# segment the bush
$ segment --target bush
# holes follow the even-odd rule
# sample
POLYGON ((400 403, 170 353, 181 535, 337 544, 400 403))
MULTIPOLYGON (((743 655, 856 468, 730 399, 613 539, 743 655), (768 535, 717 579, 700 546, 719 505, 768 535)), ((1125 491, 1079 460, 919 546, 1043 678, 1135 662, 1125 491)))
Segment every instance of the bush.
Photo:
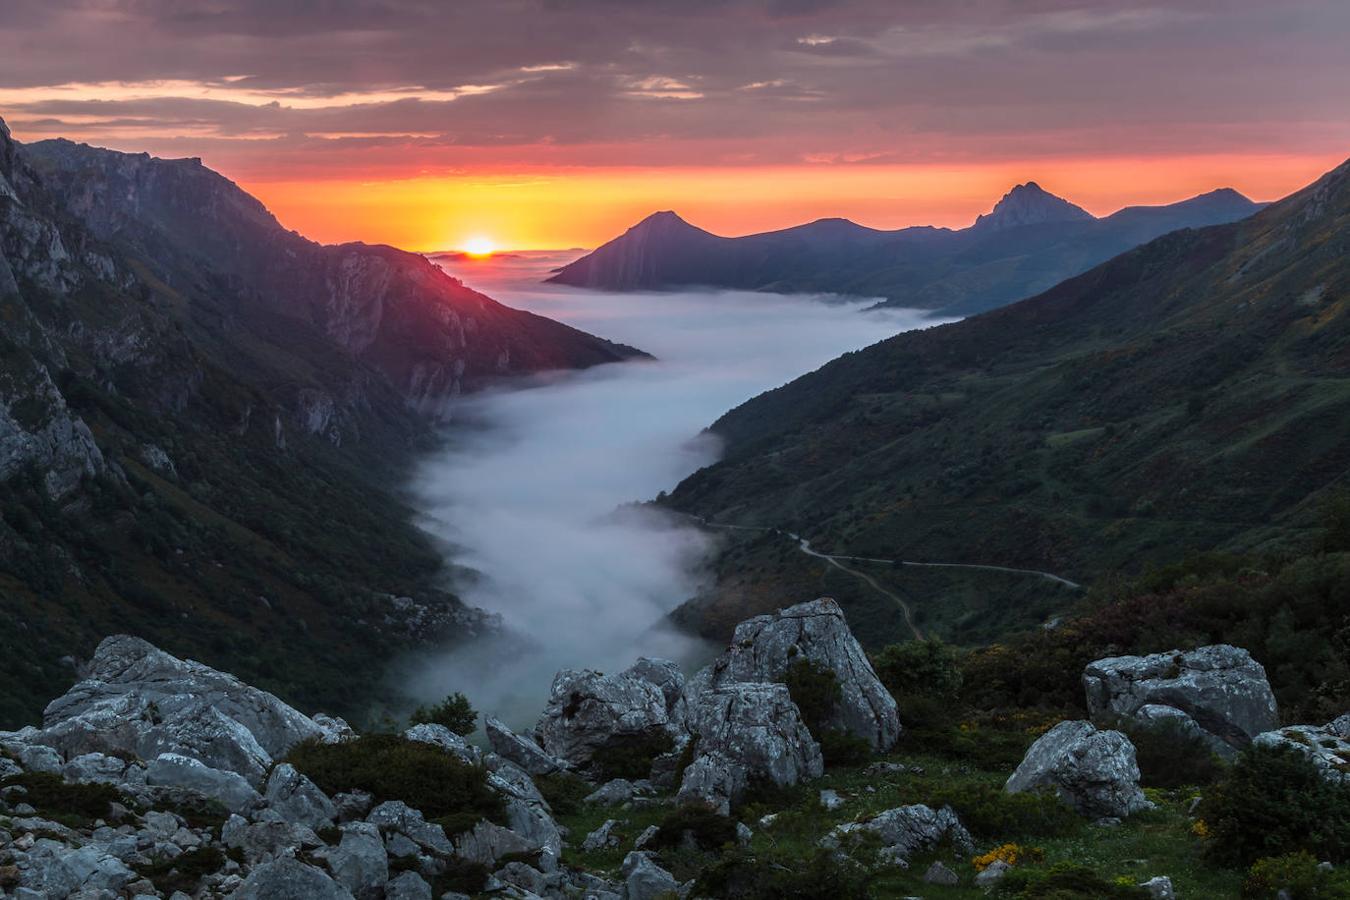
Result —
POLYGON ((820 745, 826 765, 861 765, 871 758, 872 750, 869 741, 842 730, 828 728, 829 723, 842 697, 842 691, 835 672, 811 660, 800 659, 790 665, 786 671, 784 681, 805 725, 820 745))
POLYGON ((180 891, 186 894, 194 894, 202 878, 219 871, 226 861, 225 854, 217 847, 197 847, 171 859, 159 859, 135 868, 136 873, 148 879, 164 894, 168 895, 180 891))
POLYGON ((72 827, 77 827, 96 819, 108 817, 112 802, 128 803, 127 798, 112 785, 97 783, 84 784, 67 782, 59 775, 50 773, 28 772, 5 779, 0 787, 21 786, 26 792, 21 799, 33 806, 41 815, 72 827))
POLYGON ((626 735, 613 736, 593 754, 592 761, 598 769, 602 778, 606 780, 621 778, 633 780, 644 779, 650 776, 653 763, 656 758, 672 751, 675 745, 673 737, 662 728, 649 731, 626 735))
POLYGON ((822 848, 816 848, 805 859, 785 853, 774 855, 753 855, 743 851, 731 851, 698 876, 692 896, 707 896, 737 900, 835 900, 846 897, 852 900, 864 900, 873 896, 870 885, 873 877, 867 869, 822 848))
POLYGON ((660 824, 658 832, 651 842, 655 849, 678 848, 691 842, 701 850, 716 851, 727 845, 735 845, 737 840, 736 824, 732 819, 701 803, 687 803, 679 806, 666 815, 660 824))
POLYGON ((533 781, 555 815, 566 816, 574 814, 581 809, 584 799, 595 790, 594 786, 579 776, 569 772, 557 772, 546 775, 534 776, 533 781))
POLYGON ((1278 857, 1262 859, 1253 864, 1242 886, 1242 896, 1254 900, 1273 900, 1277 897, 1286 897, 1290 900, 1326 900, 1350 897, 1350 877, 1343 873, 1319 868, 1319 861, 1305 850, 1278 857))
POLYGON ((1062 862, 1046 870, 1013 868, 999 881, 995 891, 996 896, 1016 898, 1020 900, 1115 900, 1148 900, 1151 896, 1150 892, 1134 884, 1124 884, 1107 880, 1089 868, 1062 862))
POLYGON ((1234 766, 1210 790, 1199 808, 1199 817, 1208 833, 1207 855, 1221 864, 1246 866, 1263 857, 1280 856, 1305 851, 1338 864, 1350 860, 1350 784, 1327 781, 1301 752, 1289 747, 1252 747, 1243 753, 1234 766))
POLYGON ((440 703, 428 707, 420 706, 410 715, 409 720, 412 725, 423 724, 432 724, 441 725, 453 732, 462 736, 470 735, 476 728, 477 713, 472 707, 468 699, 463 693, 457 692, 449 695, 440 703))
POLYGON ((1206 786, 1217 780, 1223 772, 1223 763, 1213 752, 1202 735, 1186 729, 1173 719, 1146 724, 1128 721, 1117 722, 1114 727, 1128 735, 1135 748, 1142 784, 1149 787, 1174 788, 1189 786, 1206 786))
POLYGON ((451 834, 471 828, 482 817, 500 823, 504 821, 504 806, 500 797, 488 788, 486 769, 469 764, 434 745, 408 740, 396 735, 372 734, 332 745, 309 740, 292 749, 285 759, 328 794, 360 789, 373 794, 376 803, 392 800, 400 800, 421 811, 428 820, 438 820, 451 834))
POLYGON ((1082 824, 1081 818, 1051 791, 1033 791, 1010 794, 993 785, 978 785, 959 789, 939 790, 932 796, 921 801, 934 808, 950 806, 963 824, 973 833, 984 838, 1016 837, 1057 837, 1070 834, 1082 824))
POLYGON ((957 702, 964 680, 960 657, 956 650, 935 638, 890 645, 882 649, 873 660, 878 676, 897 702, 902 723, 907 727, 925 727, 948 723, 954 720, 958 710, 957 702))

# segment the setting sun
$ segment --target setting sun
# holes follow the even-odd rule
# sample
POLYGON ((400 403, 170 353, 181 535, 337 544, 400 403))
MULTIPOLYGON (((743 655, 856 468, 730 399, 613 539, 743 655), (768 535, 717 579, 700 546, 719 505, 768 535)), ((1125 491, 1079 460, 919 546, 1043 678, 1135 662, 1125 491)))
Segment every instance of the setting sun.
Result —
POLYGON ((468 255, 478 257, 486 257, 491 255, 496 249, 495 243, 487 237, 477 236, 468 239, 465 243, 463 249, 468 255))

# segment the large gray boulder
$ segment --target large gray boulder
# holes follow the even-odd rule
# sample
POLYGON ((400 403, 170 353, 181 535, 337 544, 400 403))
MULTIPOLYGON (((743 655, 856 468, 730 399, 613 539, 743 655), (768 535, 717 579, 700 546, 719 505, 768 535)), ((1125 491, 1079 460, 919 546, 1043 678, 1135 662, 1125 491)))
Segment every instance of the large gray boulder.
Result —
POLYGON ((484 720, 485 732, 491 746, 496 753, 520 767, 532 776, 552 774, 567 769, 567 762, 545 752, 539 745, 529 738, 516 734, 497 718, 485 715, 484 720))
POLYGON ((1108 724, 1121 717, 1146 724, 1168 721, 1205 738, 1215 752, 1230 759, 1258 735, 1279 727, 1277 704, 1263 668, 1245 649, 1219 644, 1184 652, 1176 651, 1148 655, 1104 658, 1087 665, 1082 676, 1090 717, 1096 722, 1108 724))
POLYGON ((303 824, 313 829, 320 829, 331 825, 338 814, 332 801, 308 778, 286 762, 275 767, 267 780, 264 796, 268 806, 288 821, 303 824))
POLYGON ((657 864, 652 853, 644 851, 636 851, 626 854, 622 864, 622 872, 624 879, 624 900, 666 900, 680 895, 680 885, 672 874, 657 864))
POLYGON ((531 844, 531 849, 548 850, 555 858, 562 854, 562 833, 552 815, 551 809, 527 772, 515 764, 495 754, 488 754, 485 762, 489 770, 487 781, 488 787, 503 796, 508 827, 519 836, 531 844))
POLYGON ((735 683, 783 682, 789 666, 800 660, 809 660, 835 673, 843 695, 827 727, 841 729, 868 740, 875 749, 886 750, 894 745, 901 731, 896 704, 877 676, 860 644, 850 632, 842 610, 833 599, 822 598, 740 622, 729 647, 711 666, 692 679, 686 694, 694 704, 703 690, 735 683))
POLYGON ((663 660, 640 659, 631 668, 618 674, 606 675, 590 670, 561 670, 555 676, 546 708, 536 728, 539 743, 545 753, 579 769, 590 769, 596 752, 628 740, 663 735, 678 739, 685 733, 685 705, 682 693, 683 677, 674 663, 663 660))
POLYGON ((232 900, 354 900, 352 893, 321 870, 289 857, 281 857, 254 868, 235 893, 231 895, 232 900))
POLYGON ((1289 748, 1306 756, 1328 781, 1350 781, 1350 714, 1346 714, 1324 726, 1292 725, 1260 734, 1254 740, 1255 745, 1268 747, 1277 746, 1289 748))
POLYGON ((118 634, 101 642, 78 683, 46 707, 43 727, 0 736, 0 742, 8 746, 16 742, 54 748, 65 760, 95 752, 113 755, 131 754, 150 761, 165 752, 196 759, 210 768, 238 773, 257 787, 274 760, 300 741, 313 738, 329 739, 331 732, 267 692, 249 686, 233 676, 189 660, 180 660, 138 638, 118 634))
POLYGON ((836 827, 821 840, 821 846, 831 849, 846 849, 851 839, 867 834, 876 836, 882 844, 881 860, 887 864, 907 868, 909 857, 947 842, 965 854, 974 849, 974 840, 949 807, 934 810, 926 805, 917 804, 884 811, 865 822, 851 822, 836 827))
POLYGON ((378 897, 389 878, 388 858, 379 828, 371 822, 353 822, 342 826, 342 836, 337 847, 328 852, 327 863, 334 879, 349 890, 356 898, 378 897))
POLYGON ((743 794, 752 781, 762 779, 782 787, 824 774, 820 747, 812 737, 786 687, 780 684, 730 683, 702 694, 689 723, 697 741, 694 758, 686 769, 677 796, 680 801, 702 801, 725 813, 743 794))
POLYGON ((455 840, 454 851, 455 855, 468 861, 485 865, 490 865, 503 856, 515 853, 527 853, 537 849, 534 843, 519 835, 512 830, 483 820, 477 823, 474 828, 457 836, 455 840))
POLYGON ((1043 789, 1052 790, 1081 814, 1091 818, 1122 817, 1152 807, 1138 785, 1140 775, 1133 745, 1124 734, 1114 731, 1100 731, 1088 721, 1063 721, 1042 736, 1030 747, 1021 763, 1005 785, 1005 791, 1012 793, 1043 789))
POLYGON ((236 772, 208 767, 195 758, 173 753, 162 753, 146 767, 146 784, 153 786, 182 788, 219 801, 229 812, 240 813, 248 811, 260 802, 261 797, 245 778, 236 772))

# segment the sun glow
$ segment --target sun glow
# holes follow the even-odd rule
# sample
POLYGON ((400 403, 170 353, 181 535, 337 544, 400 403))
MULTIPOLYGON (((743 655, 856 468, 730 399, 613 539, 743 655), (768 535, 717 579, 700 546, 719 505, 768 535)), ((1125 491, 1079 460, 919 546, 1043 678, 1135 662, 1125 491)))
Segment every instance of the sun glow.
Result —
POLYGON ((495 243, 489 238, 482 236, 474 236, 465 241, 463 248, 464 252, 473 257, 487 257, 492 255, 496 249, 495 243))

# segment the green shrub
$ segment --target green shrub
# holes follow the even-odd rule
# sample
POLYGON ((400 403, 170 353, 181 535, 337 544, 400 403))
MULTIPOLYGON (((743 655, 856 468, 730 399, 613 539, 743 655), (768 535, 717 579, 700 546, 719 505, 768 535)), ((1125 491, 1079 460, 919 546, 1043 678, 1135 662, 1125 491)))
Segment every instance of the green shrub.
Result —
POLYGON ((1009 794, 996 785, 981 784, 957 789, 940 789, 921 801, 932 807, 950 806, 964 825, 975 835, 992 839, 1007 837, 1060 837, 1071 833, 1083 824, 1081 818, 1051 791, 1032 791, 1009 794))
POLYGON ((1023 729, 947 725, 936 727, 909 728, 901 733, 901 744, 907 751, 923 753, 955 761, 968 762, 985 771, 1006 772, 1016 769, 1035 737, 1023 729))
POLYGON ((358 789, 372 793, 376 803, 392 800, 400 800, 421 811, 427 819, 439 821, 452 834, 469 828, 483 817, 497 822, 504 822, 504 807, 501 798, 487 787, 487 770, 469 764, 434 745, 408 740, 396 735, 363 735, 355 740, 331 744, 309 741, 294 747, 285 759, 329 794, 358 789))
POLYGON ((825 763, 829 765, 861 765, 871 757, 871 747, 868 741, 844 731, 828 727, 842 697, 842 691, 835 673, 817 662, 806 659, 799 659, 788 666, 784 680, 793 701, 798 707, 804 723, 812 735, 820 744, 825 763))
POLYGON ((1223 772, 1223 764, 1213 752, 1202 735, 1186 729, 1173 719, 1147 724, 1123 721, 1112 726, 1128 735, 1136 750, 1136 758, 1141 774, 1141 783, 1147 787, 1174 788, 1189 786, 1206 786, 1217 780, 1223 772))
POLYGON ((471 895, 478 895, 486 886, 491 869, 483 864, 468 861, 456 856, 452 856, 445 860, 446 869, 433 879, 433 895, 438 897, 445 893, 455 893, 471 895))
POLYGON ((882 682, 896 700, 902 724, 910 728, 937 727, 953 723, 959 713, 958 701, 964 679, 959 652, 936 638, 889 645, 876 654, 873 663, 882 682))
POLYGON ((996 896, 1030 900, 1129 900, 1148 900, 1151 895, 1147 890, 1136 885, 1108 881, 1091 869, 1073 864, 1061 863, 1044 870, 1025 868, 1013 868, 999 881, 995 891, 996 896))
POLYGON ((615 735, 593 754, 592 759, 604 780, 622 778, 633 780, 644 779, 650 776, 653 763, 656 758, 672 751, 675 745, 673 737, 663 729, 655 729, 648 731, 625 735, 615 735))
POLYGON ((197 847, 171 859, 160 859, 135 867, 136 873, 149 880, 165 895, 181 891, 186 894, 194 894, 202 878, 219 871, 226 861, 225 854, 217 847, 197 847))
POLYGON ((1290 900, 1326 900, 1350 897, 1350 875, 1333 870, 1320 870, 1318 859, 1305 851, 1277 857, 1260 859, 1251 867, 1242 887, 1242 896, 1251 900, 1271 900, 1284 895, 1290 900))
POLYGON ((431 724, 442 725, 454 733, 464 736, 471 734, 476 728, 477 714, 464 694, 457 692, 447 696, 441 703, 428 706, 420 706, 409 716, 410 724, 431 724))
POLYGON ((0 787, 21 786, 27 791, 22 798, 43 816, 73 827, 85 824, 95 819, 106 818, 110 812, 110 804, 114 802, 127 803, 127 798, 112 785, 96 783, 84 784, 67 782, 59 775, 50 773, 28 772, 5 779, 0 787))
POLYGON ((692 892, 692 896, 706 896, 739 900, 836 900, 842 898, 864 900, 873 896, 871 888, 872 876, 868 869, 822 848, 816 848, 805 858, 787 853, 755 855, 744 851, 729 852, 699 875, 692 892))
POLYGON ((825 765, 830 767, 841 766, 857 766, 865 764, 872 758, 872 747, 868 740, 838 729, 826 729, 817 736, 825 765))
POLYGON ((701 803, 686 803, 675 808, 662 819, 658 832, 652 841, 652 846, 657 849, 681 847, 691 843, 703 850, 713 851, 737 843, 736 824, 732 819, 701 803))
POLYGON ((1210 857, 1223 865, 1250 865, 1261 858, 1305 851, 1338 864, 1350 860, 1350 784, 1326 780, 1302 753, 1292 748, 1254 746, 1245 751, 1224 777, 1208 791, 1198 813, 1208 830, 1207 852, 1210 857))
POLYGON ((555 814, 561 816, 573 815, 581 809, 585 797, 595 790, 594 786, 579 776, 569 772, 558 772, 534 777, 534 783, 555 814))

